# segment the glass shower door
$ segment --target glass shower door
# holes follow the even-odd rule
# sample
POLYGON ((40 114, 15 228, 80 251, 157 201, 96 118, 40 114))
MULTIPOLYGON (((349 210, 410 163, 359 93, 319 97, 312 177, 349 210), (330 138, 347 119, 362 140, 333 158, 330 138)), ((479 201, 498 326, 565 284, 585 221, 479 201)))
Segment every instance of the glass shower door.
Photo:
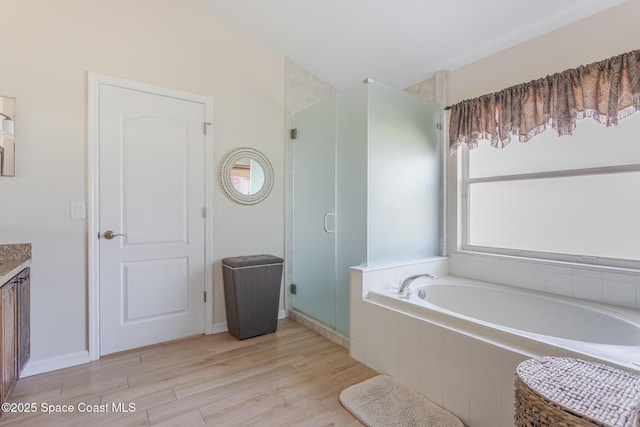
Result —
POLYGON ((297 139, 292 141, 293 157, 293 213, 292 281, 296 286, 296 293, 291 296, 293 308, 335 328, 336 316, 335 205, 336 101, 333 97, 294 115, 294 126, 297 130, 297 139))

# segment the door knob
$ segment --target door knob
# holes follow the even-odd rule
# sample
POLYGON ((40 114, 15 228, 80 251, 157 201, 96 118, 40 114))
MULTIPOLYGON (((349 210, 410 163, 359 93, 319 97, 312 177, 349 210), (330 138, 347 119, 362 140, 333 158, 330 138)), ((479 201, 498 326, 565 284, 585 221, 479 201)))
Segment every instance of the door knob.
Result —
POLYGON ((123 234, 114 234, 114 232, 110 230, 107 231, 103 233, 103 235, 104 238, 110 240, 117 236, 126 236, 123 234))

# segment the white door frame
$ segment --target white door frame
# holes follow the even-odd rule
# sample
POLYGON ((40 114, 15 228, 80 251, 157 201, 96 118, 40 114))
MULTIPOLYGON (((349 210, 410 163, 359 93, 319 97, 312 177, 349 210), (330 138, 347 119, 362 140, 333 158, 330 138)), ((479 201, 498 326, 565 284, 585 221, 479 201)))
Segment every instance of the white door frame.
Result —
MULTIPOLYGON (((205 123, 212 124, 212 109, 213 101, 211 97, 184 92, 89 72, 88 77, 88 189, 87 212, 88 246, 88 346, 89 360, 96 360, 100 358, 100 345, 99 256, 99 180, 99 91, 101 85, 108 85, 197 102, 205 105, 205 123)), ((210 129, 205 136, 205 205, 207 213, 205 220, 205 291, 208 297, 205 306, 205 334, 213 334, 213 280, 212 239, 212 204, 214 165, 213 133, 210 129)))

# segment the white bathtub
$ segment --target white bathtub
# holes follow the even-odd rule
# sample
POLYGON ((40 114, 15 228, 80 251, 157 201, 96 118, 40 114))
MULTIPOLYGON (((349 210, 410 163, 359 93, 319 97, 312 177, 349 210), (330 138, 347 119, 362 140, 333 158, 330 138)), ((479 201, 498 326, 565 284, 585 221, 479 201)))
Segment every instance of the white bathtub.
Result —
POLYGON ((412 285, 410 298, 401 298, 395 289, 385 288, 370 290, 366 299, 374 303, 384 305, 406 314, 419 317, 464 334, 497 343, 506 348, 514 348, 533 355, 564 354, 615 365, 624 369, 640 372, 640 313, 635 310, 625 309, 508 287, 452 277, 446 277, 436 281, 421 278, 412 285))

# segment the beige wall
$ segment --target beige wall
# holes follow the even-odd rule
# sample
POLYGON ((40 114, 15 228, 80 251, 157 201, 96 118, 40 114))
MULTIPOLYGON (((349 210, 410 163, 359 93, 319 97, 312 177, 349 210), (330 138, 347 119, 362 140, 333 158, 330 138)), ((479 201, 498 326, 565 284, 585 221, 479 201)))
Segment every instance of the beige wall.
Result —
POLYGON ((629 0, 624 3, 582 20, 460 68, 449 72, 448 99, 450 104, 500 90, 513 85, 530 81, 544 76, 608 58, 622 53, 640 48, 638 44, 638 25, 637 20, 640 15, 640 0, 629 0))
POLYGON ((214 228, 211 233, 214 251, 214 324, 225 322, 224 304, 220 258, 255 253, 269 253, 282 256, 284 251, 284 150, 284 58, 222 22, 195 0, 3 0, 2 5, 3 22, 0 33, 3 43, 0 73, 0 94, 17 97, 17 177, 0 179, 0 243, 33 242, 32 289, 32 361, 44 361, 87 351, 87 225, 85 220, 70 220, 69 201, 87 201, 87 72, 94 72, 207 96, 213 98, 215 172, 222 157, 234 147, 249 146, 262 150, 274 165, 276 183, 270 196, 261 204, 249 207, 237 205, 226 198, 216 182, 214 189, 214 228))

